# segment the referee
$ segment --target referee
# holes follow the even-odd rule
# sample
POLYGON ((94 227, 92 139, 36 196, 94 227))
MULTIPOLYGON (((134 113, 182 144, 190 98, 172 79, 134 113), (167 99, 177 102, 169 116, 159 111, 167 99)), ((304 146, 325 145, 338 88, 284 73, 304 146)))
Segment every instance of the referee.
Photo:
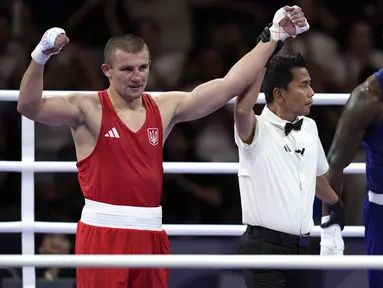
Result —
MULTIPOLYGON (((287 56, 276 56, 270 59, 266 67, 247 91, 237 97, 234 110, 235 118, 235 139, 239 152, 239 167, 238 176, 241 199, 243 223, 247 226, 246 232, 242 235, 238 250, 242 254, 278 254, 283 255, 308 254, 309 237, 313 224, 313 203, 315 195, 331 206, 330 220, 321 226, 324 227, 338 223, 343 230, 345 223, 345 213, 342 202, 331 188, 324 175, 329 167, 319 138, 315 121, 304 116, 309 114, 314 92, 310 85, 311 79, 302 56, 296 54, 287 56), (253 109, 262 85, 267 103, 260 116, 254 114, 253 109)), ((295 288, 308 287, 308 281, 304 271, 276 270, 245 270, 245 283, 248 288, 259 287, 271 288, 288 287, 295 288)), ((273 41, 269 38, 270 33, 267 28, 259 39, 263 42, 273 41)))

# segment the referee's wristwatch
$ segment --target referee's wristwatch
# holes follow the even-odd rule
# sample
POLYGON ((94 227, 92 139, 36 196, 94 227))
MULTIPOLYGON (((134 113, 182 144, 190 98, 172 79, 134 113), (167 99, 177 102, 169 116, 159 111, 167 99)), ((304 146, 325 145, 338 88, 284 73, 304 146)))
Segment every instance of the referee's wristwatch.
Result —
POLYGON ((346 222, 346 213, 343 202, 342 202, 340 198, 339 199, 335 204, 331 205, 330 206, 331 211, 329 220, 326 222, 321 224, 321 228, 326 228, 332 226, 330 225, 338 224, 342 230, 344 229, 346 222))

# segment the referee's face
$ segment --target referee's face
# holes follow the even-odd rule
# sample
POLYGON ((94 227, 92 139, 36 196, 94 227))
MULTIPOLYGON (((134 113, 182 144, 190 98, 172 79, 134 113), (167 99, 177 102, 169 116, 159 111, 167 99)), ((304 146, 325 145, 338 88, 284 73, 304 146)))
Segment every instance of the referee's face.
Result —
POLYGON ((288 88, 285 95, 284 100, 287 110, 291 112, 295 116, 301 116, 309 114, 312 103, 312 99, 314 92, 311 86, 311 78, 309 74, 307 69, 302 67, 297 67, 290 70, 293 76, 293 80, 289 83, 288 88))

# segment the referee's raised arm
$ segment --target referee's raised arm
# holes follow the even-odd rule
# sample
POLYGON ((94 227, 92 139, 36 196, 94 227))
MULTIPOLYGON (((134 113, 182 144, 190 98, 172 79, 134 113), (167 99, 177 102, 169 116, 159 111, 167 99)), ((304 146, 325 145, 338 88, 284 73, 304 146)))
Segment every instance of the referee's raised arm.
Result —
MULTIPOLYGON (((319 144, 316 124, 312 119, 305 117, 309 114, 312 101, 313 91, 310 84, 311 79, 303 58, 299 53, 295 55, 276 56, 269 61, 263 81, 263 87, 267 104, 260 115, 254 115, 252 108, 247 124, 252 123, 251 134, 245 134, 244 126, 236 114, 235 140, 238 147, 239 158, 238 177, 242 207, 243 223, 248 226, 241 238, 238 252, 242 254, 271 254, 282 255, 309 254, 309 237, 313 224, 313 203, 316 191, 316 184, 319 144)), ((245 270, 245 280, 247 288, 256 287, 307 287, 308 279, 304 272, 273 270, 245 270), (287 286, 279 286, 284 282, 287 286)))

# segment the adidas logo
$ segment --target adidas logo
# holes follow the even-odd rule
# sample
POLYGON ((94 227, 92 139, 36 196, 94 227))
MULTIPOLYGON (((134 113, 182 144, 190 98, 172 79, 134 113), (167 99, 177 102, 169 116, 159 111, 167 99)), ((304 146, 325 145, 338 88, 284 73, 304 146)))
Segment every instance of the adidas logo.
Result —
POLYGON ((120 138, 120 137, 116 129, 116 128, 113 127, 112 129, 108 131, 109 132, 105 134, 105 137, 116 138, 120 138))
POLYGON ((292 152, 288 145, 285 145, 284 148, 286 152, 292 152))

